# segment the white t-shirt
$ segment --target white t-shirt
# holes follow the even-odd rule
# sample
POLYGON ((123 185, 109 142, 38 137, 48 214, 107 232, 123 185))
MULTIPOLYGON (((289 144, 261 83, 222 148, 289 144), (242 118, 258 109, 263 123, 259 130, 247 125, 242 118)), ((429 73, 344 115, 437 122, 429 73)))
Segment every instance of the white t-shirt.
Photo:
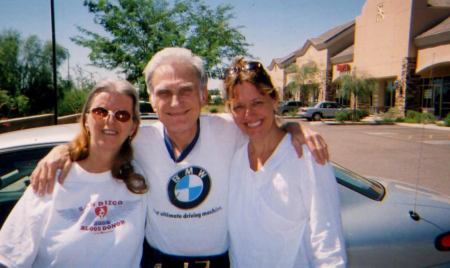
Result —
POLYGON ((289 267, 345 267, 346 256, 340 217, 340 209, 336 182, 330 165, 320 166, 315 162, 306 146, 303 146, 304 156, 299 159, 290 141, 290 135, 287 134, 261 170, 255 172, 249 166, 247 144, 238 150, 233 158, 230 183, 229 208, 230 256, 232 267, 256 267, 260 268, 289 267))
POLYGON ((134 142, 135 158, 144 171, 150 185, 146 234, 147 240, 151 246, 167 254, 186 256, 204 256, 220 254, 228 250, 227 229, 227 209, 229 174, 231 159, 243 136, 235 125, 231 118, 226 118, 215 116, 200 116, 200 135, 193 149, 183 161, 176 163, 170 156, 164 142, 163 125, 159 123, 141 128, 134 142))
POLYGON ((146 196, 131 193, 126 187, 124 183, 113 178, 110 172, 98 173, 90 173, 82 169, 78 164, 74 162, 63 185, 56 184, 52 195, 41 197, 35 195, 30 186, 25 192, 14 208, 0 231, 0 263, 4 263, 8 267, 139 267, 142 253, 146 215, 146 196))

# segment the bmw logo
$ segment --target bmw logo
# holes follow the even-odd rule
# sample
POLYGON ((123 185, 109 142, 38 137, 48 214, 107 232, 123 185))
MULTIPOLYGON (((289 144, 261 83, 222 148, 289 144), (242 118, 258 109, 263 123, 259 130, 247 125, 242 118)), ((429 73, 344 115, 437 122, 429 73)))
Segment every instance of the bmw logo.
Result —
POLYGON ((206 170, 200 167, 195 166, 191 166, 180 171, 171 177, 169 181, 168 188, 168 195, 171 203, 175 206, 182 209, 191 209, 197 206, 204 201, 208 194, 210 189, 210 177, 206 170))

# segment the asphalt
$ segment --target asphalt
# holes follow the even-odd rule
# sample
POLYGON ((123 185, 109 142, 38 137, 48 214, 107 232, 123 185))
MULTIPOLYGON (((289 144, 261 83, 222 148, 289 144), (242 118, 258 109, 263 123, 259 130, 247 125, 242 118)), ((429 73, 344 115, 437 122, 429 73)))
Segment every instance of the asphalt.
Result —
MULTIPOLYGON (((350 169, 362 175, 395 179, 434 190, 450 196, 450 128, 431 125, 398 123, 389 125, 379 125, 368 122, 364 124, 332 124, 325 122, 309 122, 301 120, 302 124, 320 133, 328 143, 332 161, 350 169)), ((299 121, 297 118, 289 120, 299 121)))

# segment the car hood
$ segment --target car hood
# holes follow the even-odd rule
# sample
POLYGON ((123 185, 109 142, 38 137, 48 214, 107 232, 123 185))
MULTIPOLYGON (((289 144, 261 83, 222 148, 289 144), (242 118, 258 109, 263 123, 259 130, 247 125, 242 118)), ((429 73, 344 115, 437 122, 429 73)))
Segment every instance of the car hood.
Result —
POLYGON ((450 230, 450 200, 448 196, 439 193, 422 187, 416 187, 410 184, 393 180, 382 178, 376 178, 385 188, 385 197, 380 201, 373 200, 346 188, 341 185, 340 192, 342 210, 341 211, 344 227, 354 239, 361 235, 367 238, 369 236, 376 241, 380 235, 383 236, 390 233, 393 237, 402 236, 402 232, 407 232, 412 226, 425 225, 439 233, 450 230), (419 219, 411 217, 412 212, 417 213, 419 219))
POLYGON ((450 202, 449 197, 431 190, 406 183, 383 178, 374 178, 385 187, 385 197, 380 201, 373 200, 340 185, 341 213, 345 239, 351 266, 356 263, 362 266, 380 267, 424 267, 439 263, 448 263, 450 259, 447 253, 435 251, 434 245, 434 238, 450 230, 450 202), (418 218, 411 217, 411 212, 417 213, 418 218))
POLYGON ((0 135, 0 150, 7 148, 20 147, 24 145, 34 145, 38 144, 68 142, 73 138, 75 134, 79 132, 80 125, 76 123, 72 124, 66 124, 51 126, 32 128, 23 130, 15 131, 4 133, 0 135))
POLYGON ((384 187, 386 191, 385 197, 382 202, 408 206, 431 207, 440 208, 450 210, 450 198, 449 196, 427 188, 391 179, 376 177, 367 177, 373 179, 381 183, 384 187))
MULTIPOLYGON (((41 144, 49 144, 66 143, 72 140, 76 134, 80 131, 80 123, 72 123, 70 124, 63 124, 48 126, 32 128, 27 129, 8 132, 0 134, 0 151, 8 148, 21 147, 25 145, 30 146, 41 144)), ((140 126, 149 125, 155 122, 154 120, 142 120, 140 126)), ((142 119, 154 119, 158 117, 154 114, 152 114, 148 117, 142 119)))

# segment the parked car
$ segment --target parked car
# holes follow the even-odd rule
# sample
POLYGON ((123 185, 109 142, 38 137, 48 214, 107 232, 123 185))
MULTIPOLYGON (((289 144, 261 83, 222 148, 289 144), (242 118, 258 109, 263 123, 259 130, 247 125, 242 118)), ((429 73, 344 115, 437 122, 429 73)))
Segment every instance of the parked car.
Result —
POLYGON ((309 120, 319 121, 323 118, 333 118, 335 117, 337 112, 344 110, 345 108, 338 104, 339 103, 328 101, 323 101, 314 105, 313 107, 301 108, 299 113, 298 114, 301 118, 305 118, 309 120))
POLYGON ((142 101, 139 101, 141 115, 142 114, 154 113, 154 110, 150 102, 141 100, 142 101))
POLYGON ((141 119, 156 119, 158 118, 150 102, 141 100, 139 103, 140 107, 141 119))
MULTIPOLYGON (((333 164, 335 174, 338 184, 341 203, 341 212, 348 256, 349 267, 450 267, 450 201, 448 196, 393 180, 378 178, 367 178, 359 175, 338 165, 333 164)), ((54 146, 69 141, 77 131, 79 126, 75 124, 62 125, 22 130, 8 133, 0 134, 0 226, 29 183, 29 176, 37 162, 41 158, 54 146)))
POLYGON ((279 115, 280 114, 284 115, 286 114, 293 111, 297 112, 300 107, 302 106, 302 102, 301 101, 297 101, 291 100, 289 101, 287 101, 281 102, 278 108, 279 115))

